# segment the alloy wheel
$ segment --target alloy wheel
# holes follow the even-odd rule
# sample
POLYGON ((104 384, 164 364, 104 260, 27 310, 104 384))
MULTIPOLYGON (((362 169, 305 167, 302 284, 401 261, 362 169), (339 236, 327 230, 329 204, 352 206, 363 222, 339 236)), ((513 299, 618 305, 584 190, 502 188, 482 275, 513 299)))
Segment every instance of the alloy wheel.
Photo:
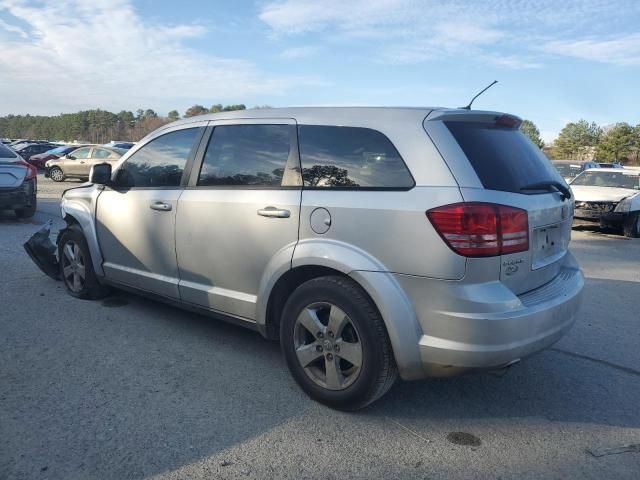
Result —
POLYGON ((323 388, 331 390, 342 390, 350 386, 358 378, 363 362, 363 350, 359 335, 355 326, 345 312, 335 305, 327 302, 318 302, 307 306, 301 312, 296 320, 294 330, 294 346, 297 359, 307 375, 313 382, 323 388))
POLYGON ((85 287, 86 267, 84 256, 79 245, 73 241, 68 241, 64 246, 62 250, 62 270, 64 280, 69 289, 76 293, 80 292, 85 287))
POLYGON ((64 175, 62 171, 58 168, 54 168, 50 171, 50 175, 51 179, 58 182, 63 180, 64 175))

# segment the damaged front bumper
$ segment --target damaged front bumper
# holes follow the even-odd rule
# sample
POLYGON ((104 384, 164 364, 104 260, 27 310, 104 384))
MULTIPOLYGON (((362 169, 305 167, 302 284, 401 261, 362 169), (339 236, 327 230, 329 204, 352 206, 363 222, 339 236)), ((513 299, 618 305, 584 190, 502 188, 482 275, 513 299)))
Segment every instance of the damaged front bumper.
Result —
POLYGON ((36 232, 23 246, 26 252, 37 266, 48 276, 56 280, 60 280, 60 269, 57 254, 57 248, 50 239, 52 222, 48 221, 45 225, 36 232))

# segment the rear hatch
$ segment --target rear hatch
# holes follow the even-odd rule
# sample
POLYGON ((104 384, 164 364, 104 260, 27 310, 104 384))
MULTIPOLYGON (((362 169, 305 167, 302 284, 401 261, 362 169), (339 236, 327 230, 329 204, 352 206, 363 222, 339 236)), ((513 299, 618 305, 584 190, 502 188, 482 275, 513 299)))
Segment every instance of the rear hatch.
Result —
MULTIPOLYGON (((518 208, 527 211, 528 229, 528 249, 499 256, 499 267, 494 263, 485 263, 499 269, 499 279, 516 294, 521 294, 539 287, 553 279, 559 272, 570 241, 573 210, 573 199, 569 197, 570 191, 566 183, 539 148, 532 143, 519 129, 520 121, 517 117, 491 112, 442 111, 425 119, 425 128, 438 147, 457 181, 465 202, 482 202, 518 208)), ((476 261, 473 268, 482 268, 482 263, 476 261)))

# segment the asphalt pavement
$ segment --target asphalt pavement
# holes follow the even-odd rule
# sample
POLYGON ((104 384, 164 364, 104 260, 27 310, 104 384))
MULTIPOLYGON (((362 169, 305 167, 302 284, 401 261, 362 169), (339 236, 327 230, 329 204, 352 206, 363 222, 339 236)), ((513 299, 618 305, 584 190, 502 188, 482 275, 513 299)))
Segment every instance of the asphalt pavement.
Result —
POLYGON ((555 346, 514 366, 503 376, 487 373, 396 384, 387 396, 359 413, 338 413, 308 399, 296 386, 281 358, 278 345, 247 330, 121 292, 98 302, 76 300, 34 266, 20 246, 48 218, 60 227, 59 195, 74 182, 55 184, 41 177, 38 214, 31 220, 19 221, 10 213, 0 214, 0 479, 253 478, 390 479, 394 478, 537 479, 640 479, 640 438, 640 241, 593 231, 574 231, 572 247, 587 276, 584 304, 574 329, 555 346))

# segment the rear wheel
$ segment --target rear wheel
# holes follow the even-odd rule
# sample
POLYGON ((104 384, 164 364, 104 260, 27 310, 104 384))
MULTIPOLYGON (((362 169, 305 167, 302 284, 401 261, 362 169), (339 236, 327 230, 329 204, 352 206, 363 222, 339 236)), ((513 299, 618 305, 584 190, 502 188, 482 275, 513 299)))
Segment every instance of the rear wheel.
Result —
POLYGON ((54 181, 57 182, 61 182, 65 179, 64 174, 62 170, 58 167, 52 167, 49 173, 49 177, 54 181))
POLYGON ((94 271, 89 250, 82 230, 76 225, 72 225, 61 233, 58 243, 58 255, 60 267, 60 275, 69 294, 75 297, 83 299, 98 299, 103 297, 108 293, 109 289, 99 283, 94 271))
POLYGON ((371 299, 352 279, 336 276, 326 276, 308 281, 296 289, 287 301, 281 321, 280 341, 284 357, 294 378, 303 390, 312 398, 331 407, 346 410, 354 410, 365 407, 387 392, 397 377, 397 370, 384 323, 371 299))
POLYGON ((37 205, 37 198, 35 194, 33 194, 31 200, 30 205, 19 209, 15 209, 15 213, 18 218, 30 218, 34 216, 36 211, 37 205))
POLYGON ((624 233, 625 236, 631 238, 640 238, 640 212, 629 213, 623 227, 624 233))

